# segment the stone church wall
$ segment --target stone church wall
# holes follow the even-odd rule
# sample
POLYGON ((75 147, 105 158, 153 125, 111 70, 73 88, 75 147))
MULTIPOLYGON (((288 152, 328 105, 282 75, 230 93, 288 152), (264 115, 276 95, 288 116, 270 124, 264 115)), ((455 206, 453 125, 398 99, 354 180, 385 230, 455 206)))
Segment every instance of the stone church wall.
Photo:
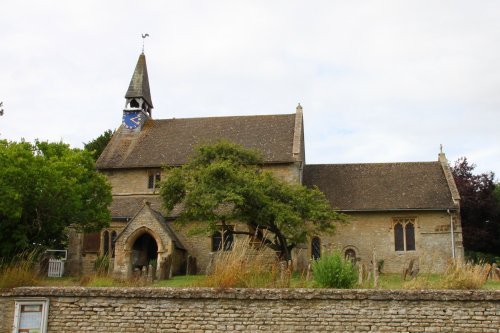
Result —
POLYGON ((302 289, 246 289, 168 288, 17 288, 0 291, 0 333, 12 332, 15 299, 34 297, 49 299, 48 318, 48 332, 207 332, 413 332, 499 332, 500 322, 500 291, 420 291, 302 289))
POLYGON ((148 180, 149 174, 153 169, 142 168, 140 169, 124 169, 109 171, 102 171, 102 173, 106 175, 112 187, 112 194, 148 194, 153 193, 153 189, 148 189, 148 180))
MULTIPOLYGON (((112 194, 144 194, 159 193, 159 189, 148 189, 148 181, 149 175, 153 172, 161 170, 161 176, 165 177, 164 171, 159 168, 140 168, 136 169, 105 170, 101 172, 106 175, 112 187, 112 194)), ((300 179, 299 176, 299 170, 296 164, 292 163, 286 164, 273 164, 265 165, 263 170, 270 170, 278 177, 283 180, 294 183, 298 183, 300 179)))
MULTIPOLYGON (((435 272, 440 272, 444 270, 448 262, 452 258, 451 247, 450 216, 445 212, 380 212, 348 213, 351 217, 351 223, 344 225, 338 225, 335 235, 321 237, 322 252, 334 249, 344 252, 348 249, 355 250, 357 259, 368 266, 372 259, 372 254, 375 250, 376 261, 384 260, 383 272, 401 273, 412 258, 420 259, 420 269, 424 271, 429 270, 435 272), (415 218, 415 251, 395 251, 394 218, 415 218)), ((463 258, 463 251, 460 225, 455 226, 455 246, 457 258, 463 258)))

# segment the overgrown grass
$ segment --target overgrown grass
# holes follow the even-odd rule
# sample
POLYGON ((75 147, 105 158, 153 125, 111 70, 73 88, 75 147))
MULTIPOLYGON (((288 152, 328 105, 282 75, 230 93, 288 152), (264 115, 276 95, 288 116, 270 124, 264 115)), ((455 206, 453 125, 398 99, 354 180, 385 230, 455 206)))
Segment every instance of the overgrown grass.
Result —
POLYGON ((462 263, 458 262, 452 262, 448 267, 441 285, 442 288, 447 289, 480 289, 486 282, 488 278, 488 273, 491 266, 488 264, 475 264, 471 262, 462 263))
POLYGON ((276 261, 274 254, 270 254, 265 247, 256 247, 250 243, 249 239, 244 240, 236 240, 231 251, 221 251, 215 254, 212 265, 212 271, 204 280, 200 280, 196 285, 201 286, 220 288, 232 288, 236 287, 249 288, 280 288, 289 287, 291 274, 287 267, 281 266, 276 261))
POLYGON ((25 286, 35 286, 39 284, 38 274, 36 270, 36 264, 39 260, 40 256, 40 252, 36 250, 24 251, 16 255, 9 260, 4 260, 0 262, 0 288, 9 288, 25 286))
MULTIPOLYGON (((45 275, 39 276, 35 266, 41 256, 35 252, 27 252, 19 254, 11 259, 0 262, 0 288, 8 288, 26 286, 52 286, 121 287, 207 287, 226 288, 235 287, 258 288, 317 288, 318 284, 297 273, 289 274, 288 269, 280 267, 272 255, 264 249, 257 249, 247 242, 235 243, 233 250, 217 254, 213 274, 208 275, 182 276, 176 276, 168 280, 149 282, 145 279, 117 280, 105 273, 88 275, 80 277, 49 278, 45 275)), ((487 280, 487 265, 465 264, 451 264, 445 274, 430 274, 422 273, 414 280, 403 282, 400 274, 381 274, 379 278, 379 288, 384 289, 477 289, 500 290, 500 281, 487 280)), ((373 287, 369 281, 362 286, 353 286, 356 288, 369 289, 373 287)))

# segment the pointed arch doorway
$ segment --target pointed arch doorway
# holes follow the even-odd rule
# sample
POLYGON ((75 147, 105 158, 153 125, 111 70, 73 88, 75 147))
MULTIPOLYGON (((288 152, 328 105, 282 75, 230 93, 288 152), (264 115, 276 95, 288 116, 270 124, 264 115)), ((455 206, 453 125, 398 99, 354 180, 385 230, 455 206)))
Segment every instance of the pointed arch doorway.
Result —
POLYGON ((151 261, 157 261, 158 255, 158 245, 153 235, 152 237, 148 232, 144 233, 136 239, 132 246, 131 256, 131 260, 132 270, 141 270, 145 267, 147 268, 151 261))

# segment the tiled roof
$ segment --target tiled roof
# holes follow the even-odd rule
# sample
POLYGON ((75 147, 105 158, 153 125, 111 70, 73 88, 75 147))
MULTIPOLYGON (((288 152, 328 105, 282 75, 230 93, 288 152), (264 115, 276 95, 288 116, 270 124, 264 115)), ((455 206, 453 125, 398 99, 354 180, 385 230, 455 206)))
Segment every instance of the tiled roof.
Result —
POLYGON ((304 185, 311 187, 315 185, 324 192, 333 207, 342 210, 389 210, 422 209, 436 210, 455 208, 443 169, 439 162, 410 162, 406 163, 343 164, 319 165, 305 165, 303 179, 304 185))
POLYGON ((160 213, 164 216, 171 217, 178 216, 182 209, 181 205, 176 206, 172 211, 168 212, 162 206, 161 199, 159 195, 114 195, 110 210, 112 218, 132 218, 139 210, 143 206, 145 202, 149 202, 152 209, 160 213))
POLYGON ((126 196, 113 196, 113 200, 110 209, 110 211, 112 218, 130 218, 134 216, 144 204, 146 201, 150 203, 151 208, 158 212, 162 210, 161 200, 159 196, 153 195, 128 195, 126 196))
POLYGON ((141 131, 131 131, 121 127, 116 132, 110 142, 97 161, 97 169, 152 167, 157 167, 169 165, 181 165, 186 163, 193 152, 193 148, 198 144, 211 143, 223 139, 239 144, 247 148, 261 150, 265 163, 284 163, 294 161, 293 154, 293 146, 295 119, 296 114, 287 114, 285 115, 242 116, 150 120, 146 121, 141 131))

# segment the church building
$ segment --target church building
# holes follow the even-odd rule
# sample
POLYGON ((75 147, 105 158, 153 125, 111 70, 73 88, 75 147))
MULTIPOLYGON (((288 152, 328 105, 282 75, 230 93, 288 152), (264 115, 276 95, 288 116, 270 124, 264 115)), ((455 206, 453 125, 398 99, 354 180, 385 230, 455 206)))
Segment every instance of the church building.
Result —
MULTIPOLYGON (((220 231, 212 235, 194 236, 174 222, 180 211, 166 211, 161 204, 158 185, 164 175, 164 167, 180 166, 187 163, 196 145, 215 142, 222 139, 260 151, 264 158, 263 168, 271 171, 284 181, 317 187, 324 192, 332 207, 351 216, 350 223, 338 226, 334 234, 315 235, 292 253, 297 269, 305 267, 310 260, 336 249, 356 262, 369 265, 374 254, 385 272, 401 272, 411 259, 427 263, 431 271, 442 271, 450 259, 463 257, 462 234, 460 219, 460 198, 444 153, 440 152, 436 161, 420 162, 306 165, 305 156, 303 109, 299 104, 291 114, 159 119, 154 118, 145 54, 141 53, 125 96, 125 106, 121 115, 121 124, 96 163, 97 169, 106 176, 112 186, 111 224, 101 232, 84 235, 72 233, 70 237, 68 267, 71 274, 89 273, 93 270, 95 259, 106 254, 111 258, 111 268, 115 277, 126 278, 152 263, 159 268, 161 262, 169 261, 169 274, 204 273, 214 253, 221 250, 230 250, 231 244, 222 240, 220 231)), ((234 228, 245 228, 236 222, 234 228)))

